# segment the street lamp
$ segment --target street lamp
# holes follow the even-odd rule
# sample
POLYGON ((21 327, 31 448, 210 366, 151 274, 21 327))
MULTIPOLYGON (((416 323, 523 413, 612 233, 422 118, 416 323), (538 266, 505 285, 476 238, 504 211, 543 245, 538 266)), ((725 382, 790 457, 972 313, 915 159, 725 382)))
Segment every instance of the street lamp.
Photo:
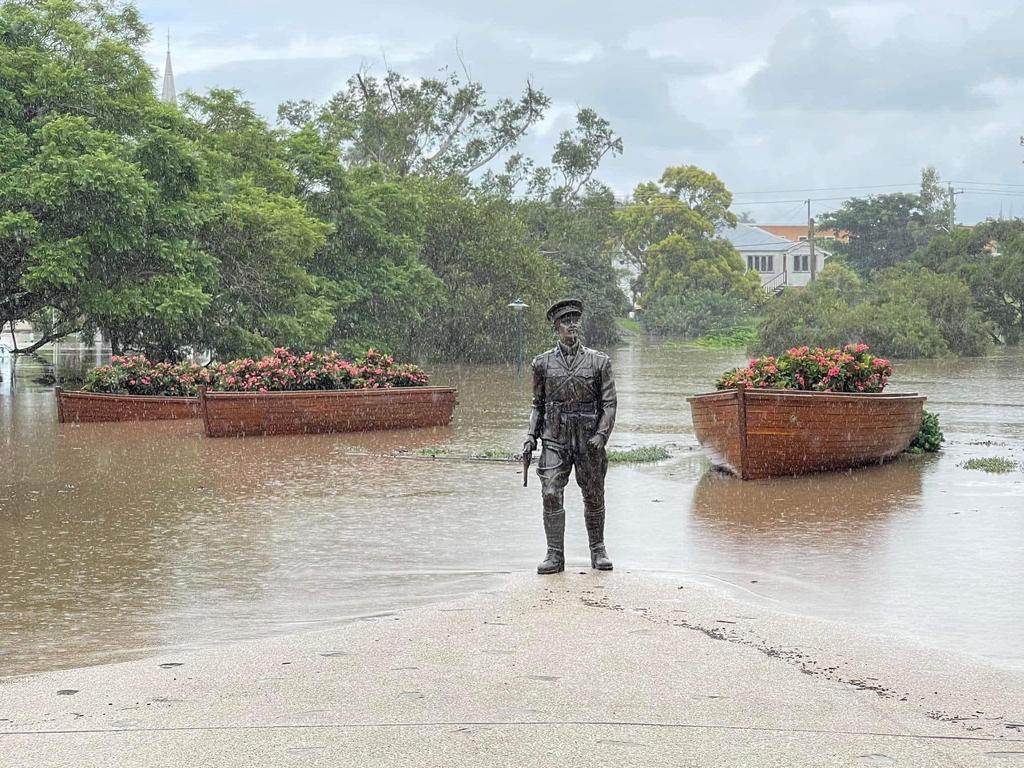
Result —
POLYGON ((516 370, 517 376, 521 374, 524 348, 522 315, 523 311, 529 307, 521 298, 517 298, 506 305, 515 312, 516 320, 516 332, 517 336, 516 347, 516 370))

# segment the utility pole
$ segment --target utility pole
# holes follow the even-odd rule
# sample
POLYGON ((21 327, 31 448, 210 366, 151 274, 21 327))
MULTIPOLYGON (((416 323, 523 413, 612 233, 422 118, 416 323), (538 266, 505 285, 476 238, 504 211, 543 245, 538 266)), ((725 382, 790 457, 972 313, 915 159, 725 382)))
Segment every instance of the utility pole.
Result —
POLYGON ((955 228, 955 193, 951 182, 948 185, 948 201, 949 217, 948 226, 951 235, 955 228))
POLYGON ((807 206, 808 230, 808 239, 810 251, 809 257, 810 281, 813 282, 816 276, 815 230, 814 220, 811 215, 811 200, 807 199, 807 206))

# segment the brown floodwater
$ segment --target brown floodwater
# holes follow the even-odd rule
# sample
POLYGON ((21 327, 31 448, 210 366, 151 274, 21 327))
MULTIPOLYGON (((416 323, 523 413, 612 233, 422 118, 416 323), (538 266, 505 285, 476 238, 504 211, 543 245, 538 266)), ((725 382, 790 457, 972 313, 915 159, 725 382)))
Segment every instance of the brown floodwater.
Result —
MULTIPOLYGON (((465 459, 486 449, 519 446, 528 410, 528 382, 507 366, 433 367, 433 381, 458 386, 459 402, 452 427, 379 433, 233 439, 205 439, 199 422, 58 425, 52 388, 35 382, 47 361, 0 359, 0 676, 107 662, 163 651, 311 629, 496 587, 509 571, 531 571, 544 552, 538 481, 523 489, 518 464, 465 459), (417 449, 446 447, 448 458, 424 459, 417 449)), ((716 585, 740 598, 796 614, 825 617, 1014 665, 1024 662, 1024 471, 994 476, 958 466, 969 457, 1002 456, 1024 462, 1024 352, 1004 351, 982 359, 897 362, 893 390, 922 392, 940 416, 947 440, 943 453, 855 471, 744 483, 711 470, 694 441, 685 395, 707 390, 717 374, 743 360, 738 354, 639 342, 613 351, 620 406, 612 447, 664 445, 673 457, 657 464, 611 467, 607 480, 609 548, 618 570, 661 572, 716 585)), ((579 492, 571 480, 567 490, 569 574, 589 566, 579 492)), ((61 371, 95 362, 98 352, 63 347, 61 371)))

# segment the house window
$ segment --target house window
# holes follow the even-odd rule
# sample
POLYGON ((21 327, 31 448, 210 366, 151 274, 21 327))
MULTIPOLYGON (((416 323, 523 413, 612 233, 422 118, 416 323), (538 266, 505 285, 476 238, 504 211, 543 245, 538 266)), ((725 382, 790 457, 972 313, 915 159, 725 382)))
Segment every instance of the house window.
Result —
POLYGON ((758 271, 764 273, 770 273, 774 271, 773 267, 774 259, 773 255, 769 254, 758 254, 756 255, 747 255, 747 261, 748 269, 752 271, 758 271))
POLYGON ((798 253, 793 255, 793 270, 796 272, 809 272, 809 253, 798 253))

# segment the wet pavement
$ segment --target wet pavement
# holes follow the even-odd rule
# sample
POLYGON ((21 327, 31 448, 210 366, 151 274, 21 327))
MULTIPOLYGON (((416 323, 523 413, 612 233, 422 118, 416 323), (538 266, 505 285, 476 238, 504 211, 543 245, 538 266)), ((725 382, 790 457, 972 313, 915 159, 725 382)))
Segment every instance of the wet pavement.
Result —
POLYGON ((864 766, 987 766, 1018 760, 1024 745, 1024 673, 908 644, 880 643, 847 625, 762 610, 677 578, 586 570, 544 579, 523 572, 508 578, 499 590, 319 631, 183 651, 123 663, 49 672, 0 681, 0 761, 37 768, 176 768, 187 765, 247 768, 320 765, 397 766, 665 766, 741 766, 748 768, 864 766))
MULTIPOLYGON (((460 388, 455 420, 450 428, 365 434, 207 440, 198 422, 58 425, 52 390, 32 382, 40 367, 29 359, 0 371, 0 676, 91 664, 241 639, 290 633, 494 588, 512 571, 531 571, 543 553, 538 482, 523 490, 517 464, 467 459, 476 452, 520 444, 528 405, 528 383, 507 366, 432 367, 433 380, 460 388), (416 450, 447 448, 447 458, 428 459, 416 450)), ((835 619, 1017 666, 1024 659, 1024 471, 992 476, 958 466, 968 457, 1001 456, 1024 461, 1024 354, 1014 351, 982 359, 897 363, 893 391, 921 391, 940 417, 948 442, 942 454, 851 472, 743 483, 710 470, 693 438, 685 395, 707 390, 719 372, 743 360, 734 353, 637 344, 614 351, 621 409, 611 446, 664 445, 673 457, 654 465, 614 466, 609 470, 607 539, 618 570, 668 572, 722 587, 741 599, 788 612, 835 619)), ((567 490, 569 568, 588 566, 580 497, 572 481, 567 490)), ((91 363, 94 353, 66 349, 63 367, 91 363)))

